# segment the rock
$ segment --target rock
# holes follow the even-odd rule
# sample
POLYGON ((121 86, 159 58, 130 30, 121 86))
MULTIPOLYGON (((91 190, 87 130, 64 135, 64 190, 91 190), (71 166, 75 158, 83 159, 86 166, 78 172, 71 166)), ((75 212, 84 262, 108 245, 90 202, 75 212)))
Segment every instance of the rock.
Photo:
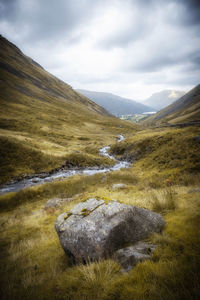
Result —
POLYGON ((193 193, 200 192, 200 188, 194 188, 192 189, 191 189, 187 192, 189 193, 193 193))
POLYGON ((56 207, 59 206, 60 202, 61 199, 59 198, 52 198, 54 199, 50 199, 46 202, 45 207, 45 209, 52 207, 56 207))
POLYGON ((193 136, 193 140, 196 142, 199 142, 200 140, 200 136, 196 136, 194 138, 193 136))
POLYGON ((90 199, 85 202, 81 202, 68 212, 61 214, 57 219, 55 226, 62 247, 73 263, 92 261, 112 255, 115 251, 123 247, 128 244, 133 244, 147 237, 151 233, 156 232, 160 232, 163 227, 165 222, 162 216, 149 210, 128 205, 122 204, 116 201, 109 201, 107 204, 104 200, 90 199))
POLYGON ((120 183, 118 184, 113 184, 112 188, 113 190, 120 189, 124 189, 128 187, 128 186, 129 185, 120 183))
POLYGON ((141 242, 140 242, 136 244, 135 245, 118 250, 114 253, 114 259, 116 259, 118 263, 122 266, 124 271, 127 272, 131 270, 138 262, 141 262, 145 260, 151 259, 150 253, 151 255, 155 249, 155 247, 154 245, 141 242))
POLYGON ((48 209, 54 207, 54 208, 60 206, 62 203, 67 202, 73 200, 73 198, 53 198, 51 199, 50 199, 46 202, 45 207, 45 209, 48 209))

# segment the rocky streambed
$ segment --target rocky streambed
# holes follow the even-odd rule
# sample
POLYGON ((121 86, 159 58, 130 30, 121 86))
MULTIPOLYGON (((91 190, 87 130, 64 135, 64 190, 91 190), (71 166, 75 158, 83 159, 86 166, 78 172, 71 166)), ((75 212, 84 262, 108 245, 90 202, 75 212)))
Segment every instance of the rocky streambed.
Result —
MULTIPOLYGON (((95 167, 77 168, 63 169, 57 170, 51 173, 45 173, 37 174, 33 176, 28 176, 25 178, 21 180, 15 181, 5 185, 0 188, 0 195, 6 194, 12 192, 16 192, 29 187, 42 184, 56 180, 61 180, 65 178, 73 176, 78 174, 83 175, 93 175, 99 173, 104 173, 119 170, 122 168, 126 168, 130 167, 130 162, 129 162, 125 160, 122 161, 115 159, 115 157, 109 154, 110 145, 105 147, 101 148, 99 151, 102 156, 108 157, 116 161, 115 165, 114 165, 110 167, 95 167)), ((120 142, 125 139, 123 135, 119 135, 118 142, 120 142)))

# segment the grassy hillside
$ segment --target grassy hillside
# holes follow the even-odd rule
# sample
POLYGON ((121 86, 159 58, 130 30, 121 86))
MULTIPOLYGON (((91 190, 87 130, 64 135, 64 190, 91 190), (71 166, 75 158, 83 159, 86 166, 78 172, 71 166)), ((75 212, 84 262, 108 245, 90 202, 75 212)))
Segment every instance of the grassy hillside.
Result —
POLYGON ((200 129, 195 126, 182 129, 147 129, 139 132, 120 144, 113 145, 112 150, 116 155, 128 157, 135 160, 131 168, 115 172, 90 176, 77 176, 66 179, 60 182, 49 183, 6 195, 0 197, 1 215, 0 213, 1 227, 0 241, 1 245, 1 279, 2 288, 1 292, 3 299, 25 299, 94 300, 121 300, 125 299, 132 300, 161 300, 179 300, 198 299, 199 292, 200 264, 199 250, 200 246, 199 232, 200 208, 200 179, 198 158, 200 154, 200 141, 195 137, 200 136, 200 129), (126 274, 121 273, 119 265, 113 260, 109 259, 86 265, 71 266, 63 251, 54 228, 55 219, 63 212, 69 210, 77 203, 90 197, 98 197, 106 199, 115 199, 124 203, 148 208, 163 214, 167 224, 163 233, 150 236, 147 240, 157 246, 156 250, 151 261, 140 263, 133 270, 126 274), (55 197, 68 198, 59 208, 44 209, 47 200, 55 197), (116 190, 111 187, 116 183, 126 183, 126 188, 116 190))
POLYGON ((150 117, 144 121, 144 124, 161 124, 166 123, 170 124, 185 123, 189 122, 200 121, 200 85, 198 85, 178 100, 173 103, 169 106, 163 109, 154 115, 150 117))
POLYGON ((135 128, 132 125, 121 121, 111 116, 102 108, 95 103, 74 91, 71 87, 47 72, 33 60, 26 56, 15 46, 2 37, 0 37, 0 140, 1 147, 0 154, 0 183, 8 181, 12 178, 43 171, 48 171, 59 166, 67 160, 69 161, 72 153, 76 153, 77 165, 84 154, 89 154, 85 158, 85 164, 93 165, 94 157, 99 156, 100 164, 110 163, 98 155, 98 149, 102 145, 108 144, 114 141, 117 134, 122 132, 126 133, 135 128))

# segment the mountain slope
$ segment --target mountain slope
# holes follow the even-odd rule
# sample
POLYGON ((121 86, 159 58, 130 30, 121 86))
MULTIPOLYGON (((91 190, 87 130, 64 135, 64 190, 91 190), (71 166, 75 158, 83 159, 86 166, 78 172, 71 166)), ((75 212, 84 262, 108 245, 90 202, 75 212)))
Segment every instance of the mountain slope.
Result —
POLYGON ((160 92, 152 94, 153 95, 143 101, 143 104, 150 106, 156 109, 156 110, 160 110, 176 101, 177 100, 185 94, 185 92, 181 91, 169 90, 165 90, 160 92))
POLYGON ((129 114, 141 113, 145 112, 149 112, 153 110, 151 107, 145 105, 135 101, 125 98, 109 93, 99 92, 95 92, 86 90, 78 89, 77 91, 81 94, 91 99, 98 104, 102 106, 108 111, 112 114, 118 116, 118 115, 129 114))
POLYGON ((190 122, 196 121, 200 121, 200 85, 198 85, 178 100, 173 103, 169 106, 160 111, 153 116, 150 117, 143 122, 147 123, 153 121, 159 123, 168 123, 172 124, 190 122))
POLYGON ((0 182, 4 182, 13 177, 20 176, 37 172, 47 171, 60 165, 73 153, 77 161, 77 165, 81 163, 95 164, 97 156, 101 165, 102 162, 98 155, 98 148, 106 139, 109 143, 114 140, 114 135, 129 128, 133 128, 132 124, 124 123, 123 129, 120 129, 121 121, 110 116, 108 112, 97 104, 76 92, 67 84, 50 74, 30 58, 26 56, 14 45, 0 35, 0 141, 1 145, 0 162, 1 167, 0 182), (83 157, 85 153, 88 157, 83 157))

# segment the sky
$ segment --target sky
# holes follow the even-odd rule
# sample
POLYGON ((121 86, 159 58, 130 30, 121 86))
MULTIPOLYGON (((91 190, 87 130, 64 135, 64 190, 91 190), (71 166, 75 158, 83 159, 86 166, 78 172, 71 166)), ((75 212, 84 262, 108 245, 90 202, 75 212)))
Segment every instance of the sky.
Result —
POLYGON ((18 46, 22 51, 40 64, 48 71, 73 87, 95 91, 109 92, 135 100, 142 100, 154 93, 167 89, 173 89, 187 91, 200 83, 200 0, 0 0, 0 33, 9 40, 18 46))

